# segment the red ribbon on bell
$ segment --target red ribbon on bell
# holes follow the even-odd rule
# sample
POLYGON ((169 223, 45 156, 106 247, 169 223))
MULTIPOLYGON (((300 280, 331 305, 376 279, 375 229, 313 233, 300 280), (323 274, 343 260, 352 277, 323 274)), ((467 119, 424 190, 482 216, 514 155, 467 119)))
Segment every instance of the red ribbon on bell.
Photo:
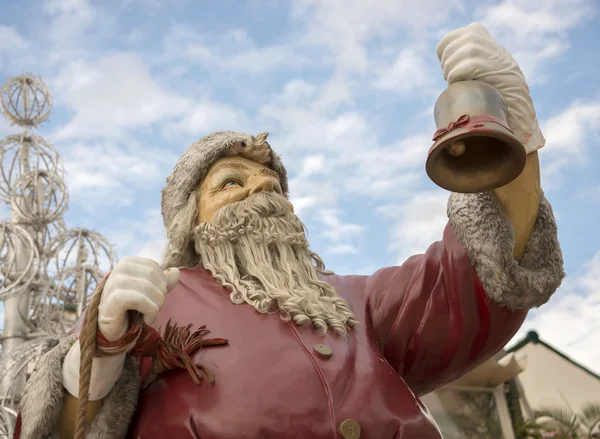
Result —
POLYGON ((462 114, 455 122, 450 122, 447 127, 443 127, 439 129, 435 132, 432 141, 436 141, 445 135, 451 132, 456 129, 468 124, 470 120, 470 116, 467 114, 462 114))

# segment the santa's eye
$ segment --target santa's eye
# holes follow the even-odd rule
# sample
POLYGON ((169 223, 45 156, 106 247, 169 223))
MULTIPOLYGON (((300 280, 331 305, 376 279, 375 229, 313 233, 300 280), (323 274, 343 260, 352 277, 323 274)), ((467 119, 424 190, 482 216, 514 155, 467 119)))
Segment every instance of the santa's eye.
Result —
POLYGON ((223 183, 222 188, 226 188, 234 186, 242 186, 241 182, 239 180, 235 179, 228 179, 223 183))

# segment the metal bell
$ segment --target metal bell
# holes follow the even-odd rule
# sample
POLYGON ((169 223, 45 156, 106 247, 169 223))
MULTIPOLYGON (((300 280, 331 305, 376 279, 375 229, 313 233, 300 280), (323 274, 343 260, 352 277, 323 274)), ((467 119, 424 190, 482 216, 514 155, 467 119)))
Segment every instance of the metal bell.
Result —
POLYGON ((454 83, 441 94, 435 105, 434 114, 437 130, 433 137, 434 144, 429 151, 426 166, 426 171, 431 180, 439 186, 452 192, 467 193, 485 192, 502 186, 512 181, 522 173, 526 162, 526 151, 524 146, 515 136, 508 126, 506 105, 501 95, 493 86, 481 81, 469 80, 454 83))

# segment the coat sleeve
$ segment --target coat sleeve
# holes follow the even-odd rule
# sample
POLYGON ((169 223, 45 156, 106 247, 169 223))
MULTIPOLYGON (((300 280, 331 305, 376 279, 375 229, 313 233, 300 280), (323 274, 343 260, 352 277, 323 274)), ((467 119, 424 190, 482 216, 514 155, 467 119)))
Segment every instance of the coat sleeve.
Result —
POLYGON ((433 390, 465 374, 498 352, 513 336, 522 324, 529 309, 539 306, 548 301, 560 284, 564 276, 562 255, 557 236, 557 228, 550 205, 543 195, 536 224, 522 260, 518 263, 513 259, 514 229, 491 193, 478 194, 452 194, 448 204, 449 222, 444 231, 442 240, 431 245, 425 254, 411 257, 401 266, 381 269, 367 279, 367 315, 387 360, 399 373, 414 392, 421 395, 433 390))
MULTIPOLYGON (((65 391, 62 380, 62 364, 66 355, 77 340, 83 319, 83 315, 77 324, 59 344, 40 358, 26 384, 25 391, 21 402, 13 439, 55 439, 59 437, 60 418, 65 391)), ((133 417, 137 403, 140 386, 139 365, 133 357, 128 356, 124 365, 123 372, 108 395, 104 398, 102 406, 98 411, 95 418, 86 428, 86 439, 124 438, 127 433, 130 421, 133 417)))

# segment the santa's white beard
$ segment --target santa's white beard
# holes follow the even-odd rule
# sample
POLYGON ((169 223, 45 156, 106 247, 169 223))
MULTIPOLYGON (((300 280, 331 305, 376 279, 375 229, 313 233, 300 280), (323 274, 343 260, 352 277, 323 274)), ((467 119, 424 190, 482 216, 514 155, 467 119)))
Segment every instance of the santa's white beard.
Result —
POLYGON ((355 316, 344 299, 340 298, 331 285, 318 279, 318 270, 324 270, 324 265, 318 256, 310 251, 303 223, 290 209, 288 201, 276 193, 260 192, 243 201, 231 204, 217 211, 211 223, 202 223, 195 228, 193 238, 196 252, 200 257, 200 264, 212 274, 218 282, 231 291, 231 302, 238 304, 249 304, 261 313, 280 312, 284 319, 293 321, 299 325, 312 324, 322 335, 329 329, 343 335, 358 324, 355 316))

